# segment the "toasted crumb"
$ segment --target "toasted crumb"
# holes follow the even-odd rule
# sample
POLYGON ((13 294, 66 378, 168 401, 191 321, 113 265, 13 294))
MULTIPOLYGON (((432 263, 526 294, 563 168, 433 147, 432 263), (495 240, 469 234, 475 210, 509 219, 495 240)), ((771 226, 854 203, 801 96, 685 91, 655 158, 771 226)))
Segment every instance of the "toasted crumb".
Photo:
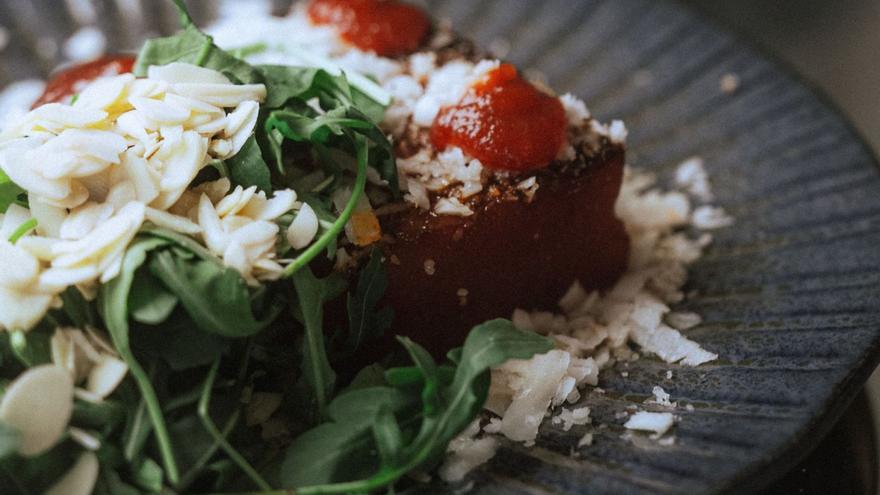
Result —
POLYGON ((728 73, 721 77, 720 84, 720 88, 722 92, 729 95, 735 93, 739 89, 741 81, 739 76, 733 73, 728 73))
POLYGON ((466 306, 468 302, 468 296, 469 292, 468 290, 464 288, 459 288, 461 289, 458 289, 456 294, 459 298, 459 304, 462 306, 466 306))
POLYGON ((430 259, 426 259, 424 262, 424 270, 427 275, 431 276, 435 274, 436 270, 436 264, 434 260, 430 259))
POLYGON ((587 433, 580 438, 577 445, 578 447, 591 446, 593 442, 593 434, 591 433, 587 433))

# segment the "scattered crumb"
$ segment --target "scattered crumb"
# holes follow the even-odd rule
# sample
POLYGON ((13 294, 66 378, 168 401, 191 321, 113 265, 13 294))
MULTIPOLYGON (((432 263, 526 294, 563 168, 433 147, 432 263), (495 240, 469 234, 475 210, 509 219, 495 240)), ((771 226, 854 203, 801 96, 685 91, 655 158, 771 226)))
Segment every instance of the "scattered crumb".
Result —
POLYGON ((673 371, 671 370, 667 370, 665 374, 665 376, 667 380, 671 380, 673 377, 673 371))
POLYGON ((590 410, 588 407, 584 407, 571 410, 563 407, 561 411, 558 415, 554 416, 552 420, 553 424, 563 424, 563 430, 568 431, 575 425, 585 425, 590 423, 590 410))
POLYGON ((644 402, 649 403, 657 404, 663 406, 670 407, 674 407, 678 404, 670 401, 670 395, 665 392, 663 388, 659 386, 655 386, 652 391, 653 397, 644 402))
POLYGON ((580 448, 581 447, 587 446, 591 446, 593 442, 593 434, 591 433, 586 433, 578 442, 577 446, 580 448))
POLYGON ((398 266, 400 266, 401 262, 398 256, 393 254, 392 254, 389 259, 392 264, 398 266))
POLYGON ((721 77, 720 82, 720 88, 722 92, 729 95, 733 94, 739 89, 741 82, 740 77, 733 73, 727 73, 721 77))
POLYGON ((659 439, 657 443, 662 446, 666 446, 666 447, 674 445, 676 441, 676 437, 671 435, 659 439))
POLYGON ((733 218, 727 215, 723 208, 705 205, 697 208, 693 211, 692 218, 692 223, 697 229, 710 230, 727 227, 733 224, 733 218))
POLYGON ((430 259, 426 259, 424 262, 424 270, 427 275, 431 276, 435 274, 436 270, 436 264, 434 260, 430 259))
POLYGON ((689 412, 693 412, 695 408, 694 407, 692 404, 687 404, 685 407, 685 409, 689 412))
POLYGON ((703 202, 709 202, 713 200, 713 195, 703 159, 699 157, 691 157, 678 165, 675 174, 675 184, 696 198, 703 202))
POLYGON ((458 297, 460 306, 466 306, 468 302, 468 296, 469 292, 466 288, 461 288, 457 290, 456 294, 458 297))

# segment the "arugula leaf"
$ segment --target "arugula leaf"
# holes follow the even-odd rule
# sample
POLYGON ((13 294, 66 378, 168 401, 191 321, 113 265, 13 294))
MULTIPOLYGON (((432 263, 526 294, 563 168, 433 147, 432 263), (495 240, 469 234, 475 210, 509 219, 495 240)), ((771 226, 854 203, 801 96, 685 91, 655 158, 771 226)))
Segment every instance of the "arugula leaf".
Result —
POLYGON ((289 101, 293 99, 307 100, 306 94, 312 91, 316 77, 321 70, 317 68, 297 67, 273 65, 261 65, 256 67, 261 73, 263 77, 263 82, 267 88, 267 96, 264 106, 268 108, 281 108, 289 101))
POLYGON ((262 152, 256 138, 252 135, 245 143, 236 155, 226 160, 229 172, 229 178, 235 185, 239 185, 245 188, 255 186, 259 189, 267 193, 271 193, 272 189, 269 167, 263 158, 262 152))
POLYGON ((170 251, 162 251, 155 254, 150 264, 150 270, 179 300, 197 326, 207 332, 230 338, 245 337, 255 334, 267 326, 273 320, 277 313, 273 312, 263 320, 258 320, 253 316, 248 289, 240 274, 233 269, 225 267, 213 261, 201 260, 187 260, 175 255, 170 251))
MULTIPOLYGON (((477 416, 487 397, 490 379, 489 369, 511 359, 525 359, 553 348, 552 341, 538 335, 518 330, 509 321, 498 319, 476 326, 470 333, 461 352, 461 360, 451 378, 436 365, 428 352, 408 339, 400 339, 414 360, 421 379, 421 387, 413 388, 411 379, 406 380, 407 386, 388 386, 359 389, 341 394, 328 406, 328 422, 308 431, 296 439, 288 449, 282 468, 282 481, 285 487, 296 488, 298 495, 349 493, 366 493, 392 485, 408 472, 433 463, 442 458, 449 442, 477 416), (411 409, 413 404, 420 405, 421 411, 415 414, 411 409), (400 439, 410 439, 406 444, 400 439)), ((413 371, 395 374, 412 377, 413 371)), ((390 369, 386 376, 395 375, 390 369)))
POLYGON ((181 17, 183 29, 180 33, 170 37, 149 39, 144 45, 138 55, 134 68, 134 74, 139 77, 145 76, 150 65, 165 65, 175 62, 188 63, 216 70, 237 82, 247 84, 258 83, 262 82, 262 75, 253 67, 216 46, 213 42, 213 38, 202 32, 193 24, 184 6, 176 0, 175 4, 181 17))
POLYGON ((116 350, 129 367, 130 374, 139 388, 152 423, 164 467, 169 481, 173 484, 177 482, 179 475, 171 441, 157 396, 149 377, 134 356, 130 346, 128 316, 128 301, 136 270, 146 262, 148 253, 160 247, 168 245, 169 241, 154 237, 139 237, 130 245, 124 257, 121 273, 115 278, 101 287, 98 298, 99 308, 116 350))
POLYGON ((163 473, 162 469, 156 462, 146 456, 136 465, 132 473, 133 480, 137 486, 149 493, 161 493, 163 486, 163 473))
POLYGON ((401 416, 407 411, 416 412, 419 405, 417 397, 389 387, 378 386, 354 390, 340 395, 328 407, 327 416, 331 420, 299 435, 289 447, 281 469, 282 482, 285 487, 322 485, 343 479, 367 477, 378 468, 377 460, 373 454, 374 444, 371 434, 373 420, 382 409, 394 411, 401 416))
POLYGON ((367 265, 361 270, 355 291, 349 293, 347 299, 347 305, 349 324, 349 332, 341 350, 343 356, 351 355, 360 347, 363 342, 380 337, 392 324, 394 313, 391 307, 387 306, 379 310, 378 306, 387 288, 388 278, 382 260, 382 251, 378 248, 373 248, 367 265))
POLYGON ((317 278, 307 266, 293 275, 293 281, 305 330, 302 369, 304 378, 310 388, 318 418, 322 415, 335 387, 336 375, 330 365, 327 355, 323 328, 323 308, 325 303, 339 295, 341 284, 345 282, 339 276, 332 276, 322 279, 317 278))
POLYGON ((179 307, 171 316, 169 320, 159 326, 151 327, 139 327, 137 332, 132 334, 132 344, 134 348, 148 356, 160 359, 169 365, 172 371, 186 370, 210 364, 230 347, 230 341, 226 338, 201 330, 186 313, 185 309, 179 307))
POLYGON ((179 298, 163 286, 161 282, 145 270, 139 270, 135 275, 129 297, 129 310, 133 320, 143 324, 158 325, 166 321, 177 306, 179 298))
POLYGON ((16 202, 19 195, 24 193, 25 191, 13 182, 4 171, 0 168, 0 213, 5 213, 10 205, 16 202))

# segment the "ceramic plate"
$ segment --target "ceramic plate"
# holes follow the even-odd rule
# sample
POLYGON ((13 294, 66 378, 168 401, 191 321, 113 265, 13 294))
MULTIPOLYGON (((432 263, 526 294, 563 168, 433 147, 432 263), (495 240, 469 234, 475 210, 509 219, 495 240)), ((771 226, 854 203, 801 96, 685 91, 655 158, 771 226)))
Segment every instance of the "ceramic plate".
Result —
MULTIPOLYGON (((649 357, 608 371, 600 377, 604 395, 593 394, 582 401, 593 410, 594 425, 565 431, 546 424, 534 448, 508 443, 493 460, 471 476, 474 494, 748 493, 766 486, 808 452, 840 414, 878 362, 880 339, 880 177, 876 160, 842 117, 802 82, 745 44, 674 2, 653 0, 493 0, 441 0, 428 3, 435 16, 451 19, 459 31, 547 79, 554 88, 580 95, 601 119, 622 118, 630 129, 629 162, 667 180, 677 164, 690 156, 702 156, 711 175, 718 203, 736 218, 736 226, 716 232, 714 245, 692 269, 689 288, 694 294, 682 307, 701 313, 706 321, 686 334, 722 358, 697 368, 670 366, 649 357), (657 384, 681 404, 693 404, 693 411, 679 407, 674 446, 626 438, 617 412, 646 399, 657 384), (730 73, 740 81, 734 93, 722 91, 720 81, 730 73), (577 449, 577 441, 587 431, 595 432, 593 446, 577 449)), ((13 30, 10 46, 0 54, 0 85, 21 77, 45 73, 57 60, 59 44, 79 20, 58 8, 59 2, 0 1, 0 23, 13 30), (39 51, 34 32, 50 33, 39 51), (48 20, 37 12, 53 12, 48 20)), ((164 8, 144 8, 135 26, 121 9, 139 2, 95 2, 98 25, 110 34, 115 46, 134 47, 147 32, 173 29, 174 14, 164 8)), ((419 493, 449 491, 440 485, 419 489, 419 493)), ((206 20, 212 7, 203 2, 199 11, 206 20)))

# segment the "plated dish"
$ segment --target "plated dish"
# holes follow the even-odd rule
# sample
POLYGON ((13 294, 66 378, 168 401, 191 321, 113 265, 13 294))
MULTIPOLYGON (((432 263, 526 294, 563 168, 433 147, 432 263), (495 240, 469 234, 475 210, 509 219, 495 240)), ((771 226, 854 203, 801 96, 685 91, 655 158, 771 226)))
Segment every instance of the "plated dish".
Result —
MULTIPOLYGON (((579 354, 576 359, 584 360, 577 363, 581 366, 577 366, 574 368, 581 368, 574 371, 580 371, 583 376, 571 376, 569 373, 571 367, 565 365, 564 369, 557 364, 562 360, 567 359, 573 361, 572 353, 568 352, 568 353, 563 349, 560 354, 555 354, 553 360, 557 366, 556 367, 561 369, 557 373, 560 371, 563 372, 558 376, 564 380, 557 382, 550 381, 549 385, 544 384, 544 388, 547 389, 548 387, 552 388, 553 396, 558 395, 560 390, 567 390, 563 385, 562 381, 568 380, 569 385, 567 385, 569 392, 564 396, 560 402, 564 402, 564 400, 573 397, 571 394, 572 387, 570 386, 574 385, 576 391, 577 385, 580 385, 583 391, 583 387, 590 378, 590 370, 584 370, 590 367, 589 363, 585 363, 585 358, 593 358, 593 363, 597 366, 593 366, 593 368, 600 365, 595 358, 597 357, 601 360, 602 349, 588 349, 587 352, 591 354, 589 356, 585 356, 586 353, 579 349, 575 354, 579 354), (591 355, 595 351, 599 353, 595 356, 591 355), (568 357, 566 358, 565 354, 568 354, 568 357)), ((537 433, 537 427, 532 420, 530 426, 528 420, 523 422, 519 424, 525 424, 529 425, 529 428, 516 428, 516 424, 515 415, 511 415, 511 417, 508 417, 508 410, 502 411, 500 417, 504 419, 502 419, 499 426, 497 421, 493 423, 490 417, 488 422, 480 426, 484 427, 484 429, 490 429, 497 428, 497 431, 504 433, 508 438, 512 437, 516 437, 518 435, 522 435, 524 436, 514 439, 516 440, 527 443, 534 439, 534 434, 537 433), (535 430, 534 432, 530 431, 533 426, 535 430), (507 422, 507 428, 505 428, 505 422, 507 422), (513 427, 509 426, 513 423, 513 427), (494 427, 492 426, 494 423, 494 427)), ((587 418, 583 407, 575 408, 568 408, 562 407, 557 407, 555 417, 560 420, 557 422, 561 424, 560 429, 565 429, 566 430, 572 427, 575 427, 575 429, 579 434, 577 440, 586 439, 586 434, 582 435, 585 431, 586 425, 580 424, 578 423, 585 423, 587 418)), ((515 315, 514 320, 521 327, 527 327, 531 325, 534 329, 535 320, 541 321, 543 319, 548 325, 552 325, 554 321, 552 316, 548 319, 547 317, 551 315, 544 314, 527 313, 523 312, 520 312, 515 315)), ((682 209, 678 209, 679 214, 677 220, 664 224, 661 222, 657 222, 660 224, 660 228, 655 225, 645 229, 646 231, 656 233, 654 234, 666 232, 666 229, 670 229, 677 225, 681 225, 688 220, 689 220, 686 209, 684 215, 681 214, 682 209)), ((637 182, 633 182, 633 177, 629 177, 630 183, 630 187, 628 191, 626 187, 624 187, 624 194, 629 193, 632 195, 629 197, 623 197, 627 200, 626 204, 632 205, 636 203, 639 199, 639 195, 638 193, 644 190, 644 184, 640 184, 637 182)), ((481 433, 476 439, 472 438, 464 438, 457 440, 458 444, 454 442, 456 447, 463 447, 470 445, 474 443, 479 443, 482 447, 486 447, 488 442, 485 440, 491 440, 491 437, 484 436, 481 433)), ((577 302, 581 302, 585 304, 586 309, 582 308, 573 308, 576 309, 584 309, 584 312, 577 316, 589 316, 589 312, 592 307, 596 305, 596 301, 592 301, 590 304, 586 304, 590 301, 587 299, 582 299, 579 301, 580 297, 574 297, 577 296, 577 291, 575 291, 572 296, 570 293, 567 306, 571 307, 572 301, 577 302)), ((442 269, 443 265, 439 264, 435 265, 432 270, 429 263, 421 263, 419 267, 424 274, 423 277, 434 277, 439 275, 442 276, 442 269), (428 273, 434 271, 433 275, 428 273)), ((545 379, 552 374, 547 372, 551 370, 543 369, 541 371, 541 373, 534 375, 526 372, 521 369, 518 370, 515 368, 506 370, 508 376, 538 376, 545 379)), ((565 328, 563 323, 561 327, 557 320, 556 326, 550 326, 546 328, 539 329, 547 333, 563 333, 563 334, 572 332, 572 328, 565 328)), ((660 196, 658 193, 648 197, 655 200, 653 204, 654 208, 649 209, 646 212, 644 208, 639 213, 638 218, 650 218, 650 214, 646 216, 646 213, 657 210, 658 199, 666 199, 666 196, 660 196)), ((688 173, 687 174, 687 170, 695 170, 699 171, 699 168, 694 164, 697 162, 691 162, 686 164, 687 166, 682 169, 682 182, 688 182, 687 177, 694 178, 694 172, 688 173)), ((462 307, 467 307, 469 304, 471 299, 470 294, 461 294, 458 289, 455 290, 456 302, 458 304, 462 307)), ((502 393, 498 393, 496 389, 494 395, 491 390, 489 395, 490 399, 490 403, 493 397, 502 399, 502 405, 497 407, 504 409, 510 409, 514 404, 507 405, 503 403, 504 399, 504 387, 502 387, 502 393)), ((358 238, 357 234, 358 229, 354 228, 354 223, 350 229, 354 231, 352 234, 353 239, 346 237, 348 243, 347 245, 345 240, 342 241, 342 247, 356 245, 358 238)), ((651 290, 661 293, 665 297, 676 298, 681 296, 674 293, 677 291, 674 289, 664 294, 661 288, 659 291, 657 287, 652 287, 651 290)), ((520 401, 519 406, 519 410, 534 414, 534 404, 532 404, 532 411, 528 410, 528 401, 520 401), (523 409, 524 406, 527 409, 523 409)), ((505 383, 501 381, 505 377, 505 369, 496 369, 496 375, 500 375, 501 379, 492 380, 498 389, 498 383, 505 383)), ((643 250, 643 261, 653 261, 655 262, 659 260, 653 259, 653 260, 649 257, 654 255, 654 250, 643 250)), ((699 349, 695 347, 690 347, 688 352, 694 351, 696 356, 701 356, 705 359, 710 359, 712 356, 708 353, 703 352, 703 354, 699 353, 699 349)), ((695 249, 697 253, 701 245, 700 243, 688 244, 680 244, 682 243, 675 244, 675 243, 679 241, 668 241, 676 245, 682 245, 686 247, 693 246, 690 252, 694 252, 695 249)), ((461 196, 462 190, 458 191, 459 196, 451 196, 447 198, 451 203, 453 199, 458 199, 459 204, 466 205, 461 196)), ((452 217, 460 217, 475 216, 479 213, 473 213, 470 215, 461 215, 465 213, 462 208, 457 210, 458 215, 446 215, 452 217)), ((540 186, 536 192, 535 190, 535 199, 533 203, 525 203, 528 204, 536 204, 540 206, 540 198, 538 195, 541 190, 540 186)), ((607 311, 607 301, 603 299, 602 304, 598 305, 603 311, 607 311)), ((615 358, 621 361, 629 357, 625 355, 618 356, 617 352, 624 352, 622 351, 617 351, 615 354, 615 358)), ((663 402, 663 395, 658 395, 653 399, 657 402, 663 402)), ((417 206, 418 200, 414 200, 415 198, 414 196, 410 201, 410 206, 417 206)), ((665 311, 655 306, 654 310, 654 314, 662 313, 665 311)), ((516 386, 508 383, 506 387, 512 390, 514 396, 516 392, 512 388, 516 386)), ((620 134, 611 132, 610 128, 604 131, 609 134, 608 138, 612 134, 616 134, 619 138, 620 134)), ((441 212, 433 211, 436 216, 431 218, 442 218, 441 212)), ((542 416, 547 406, 545 405, 540 408, 540 413, 542 416)), ((662 446, 659 442, 665 438, 662 437, 654 439, 659 443, 657 444, 662 446)), ((246 278, 245 274, 243 270, 238 270, 242 277, 246 278)), ((574 341, 578 339, 571 339, 568 343, 570 345, 574 345, 574 341)), ((406 190, 408 193, 412 193, 408 183, 406 190)), ((389 281, 393 285, 394 278, 392 274, 389 281)), ((468 449, 460 448, 458 452, 466 452, 468 449)), ((473 437, 475 433, 479 433, 479 425, 478 430, 474 432, 471 432, 471 437, 473 437)), ((381 203, 377 202, 379 204, 379 208, 373 208, 374 212, 381 208, 381 203)), ((675 201, 680 205, 682 201, 675 200, 671 203, 675 204, 675 201)), ((327 473, 318 470, 318 474, 324 475, 327 473)), ((573 318, 568 318, 567 320, 563 318, 563 321, 570 321, 575 319, 573 318)), ((623 412, 627 417, 631 415, 624 411, 619 411, 617 412, 623 412)), ((364 214, 362 218, 370 219, 368 215, 364 214)), ((603 130, 600 126, 598 131, 595 133, 598 134, 603 130)), ((647 347, 648 345, 651 342, 645 341, 643 343, 647 347), (646 345, 645 342, 649 342, 646 345)), ((454 462, 451 464, 447 464, 447 467, 452 466, 456 466, 454 462)), ((581 119, 582 123, 587 121, 587 119, 582 117, 581 119)), ((684 354, 678 357, 679 360, 683 357, 688 357, 684 354)), ((378 220, 382 216, 374 213, 378 220)), ((677 211, 673 207, 670 211, 674 213, 677 211)), ((302 460, 298 459, 299 462, 294 463, 296 464, 302 464, 302 460)), ((636 293, 638 294, 639 289, 636 283, 636 293)), ((652 295, 655 297, 661 297, 655 294, 648 294, 649 296, 652 295)), ((631 331, 627 331, 624 337, 629 335, 631 331)), ((413 339, 417 339, 418 335, 412 335, 413 339)), ((555 401, 555 397, 551 397, 551 398, 547 400, 555 401)), ((437 344, 438 347, 442 349, 443 345, 441 344, 437 344)), ((668 440, 675 437, 669 436, 671 437, 666 437, 666 440, 668 440)), ((435 198, 429 197, 429 201, 437 199, 435 198)), ((608 346, 609 350, 617 346, 608 346)), ((259 390, 259 392, 265 393, 267 390, 259 390)), ((557 341, 562 340, 564 341, 566 339, 561 339, 557 337, 557 341)), ((386 259, 390 261, 391 257, 389 255, 386 259)), ((540 307, 540 303, 536 303, 536 307, 540 307)), ((287 470, 287 472, 295 471, 295 469, 287 470)), ((271 55, 271 54, 264 52, 263 55, 271 55)), ((453 452, 452 460, 454 461, 455 456, 453 452)), ((437 206, 434 204, 430 204, 430 202, 428 206, 437 206)), ((681 259, 676 258, 675 260, 681 262, 681 259)), ((218 39, 222 38, 218 32, 218 39)), ((179 67, 175 65, 174 69, 179 69, 179 67)), ((225 372, 221 369, 221 376, 225 372)), ((363 210, 356 212, 359 213, 363 213, 363 210)), ((625 418, 620 418, 622 423, 625 418)), ((389 131, 388 133, 393 135, 393 132, 389 131)), ((549 309, 545 305, 543 309, 549 309)), ((451 469, 447 469, 447 471, 455 471, 451 469)), ((481 182, 480 186, 486 185, 481 182)), ((370 225, 368 220, 365 224, 370 225)), ((639 243, 633 242, 634 246, 639 243)), ((633 294, 629 294, 625 296, 628 297, 633 294)), ((693 316, 690 316, 692 322, 693 320, 693 316)), ((686 326, 686 323, 680 325, 682 326, 686 326)), ((671 414, 668 416, 664 416, 664 418, 668 418, 671 414)), ((548 424, 555 422, 551 420, 548 424)), ((450 237, 454 237, 454 232, 450 237)), ((351 257, 356 259, 356 255, 351 257)), ((459 287, 459 289, 464 289, 464 287, 459 287)), ((184 85, 183 90, 187 89, 184 85)), ((567 287, 568 282, 564 283, 567 287)), ((517 402, 514 398, 513 403, 517 402)), ((380 228, 383 226, 380 222, 380 228)), ((223 254, 225 260, 225 251, 223 254)), ((439 316, 444 316, 444 314, 440 314, 439 316)), ((695 191, 699 191, 698 187, 695 191)), ((676 196, 676 198, 680 198, 680 196, 676 196)), ((661 206, 664 202, 660 202, 661 206)), ((632 220, 628 223, 632 224, 632 220)), ((651 242, 650 238, 647 242, 651 242)), ((289 241, 291 245, 294 243, 289 241)), ((682 315, 678 315, 680 319, 682 315)), ((655 352, 659 351, 655 348, 655 352)), ((525 416, 529 416, 529 414, 525 414, 525 416)), ((712 218, 719 218, 717 217, 709 217, 712 218)), ((281 347, 282 342, 278 347, 281 347)), ((462 183, 463 186, 467 184, 462 183)), ((352 253, 345 253, 350 255, 352 253)), ((566 336, 571 337, 570 334, 566 336)), ((545 187, 544 190, 548 190, 545 187)), ((372 206, 372 200, 370 206, 372 206)), ((156 213, 150 213, 154 215, 156 213)), ((375 226, 375 223, 371 224, 375 226)), ((678 239, 682 237, 677 238, 672 239, 678 239)), ((654 239, 655 242, 658 239, 654 239)), ((637 252, 639 250, 633 250, 637 252)), ((680 272, 680 266, 679 268, 679 274, 680 272)), ((506 399, 510 401, 510 398, 506 399)), ((209 405, 212 402, 208 402, 209 405)), ((666 447, 670 447, 667 444, 666 447)), ((653 406, 647 406, 650 407, 655 407, 653 406)), ((244 190, 242 188, 242 193, 244 190)), ((441 197, 440 199, 445 199, 441 197)), ((427 258, 424 260, 427 261, 427 258)), ((378 262, 375 263, 378 265, 378 262)), ((476 66, 477 64, 473 64, 476 66)), ((371 200, 374 198, 370 198, 371 200)), ((438 349, 434 349, 435 351, 438 349)), ((660 404, 661 406, 664 404, 660 404)), ((589 442, 585 442, 585 444, 589 442)), ((723 217, 720 218, 724 219, 723 217)))

